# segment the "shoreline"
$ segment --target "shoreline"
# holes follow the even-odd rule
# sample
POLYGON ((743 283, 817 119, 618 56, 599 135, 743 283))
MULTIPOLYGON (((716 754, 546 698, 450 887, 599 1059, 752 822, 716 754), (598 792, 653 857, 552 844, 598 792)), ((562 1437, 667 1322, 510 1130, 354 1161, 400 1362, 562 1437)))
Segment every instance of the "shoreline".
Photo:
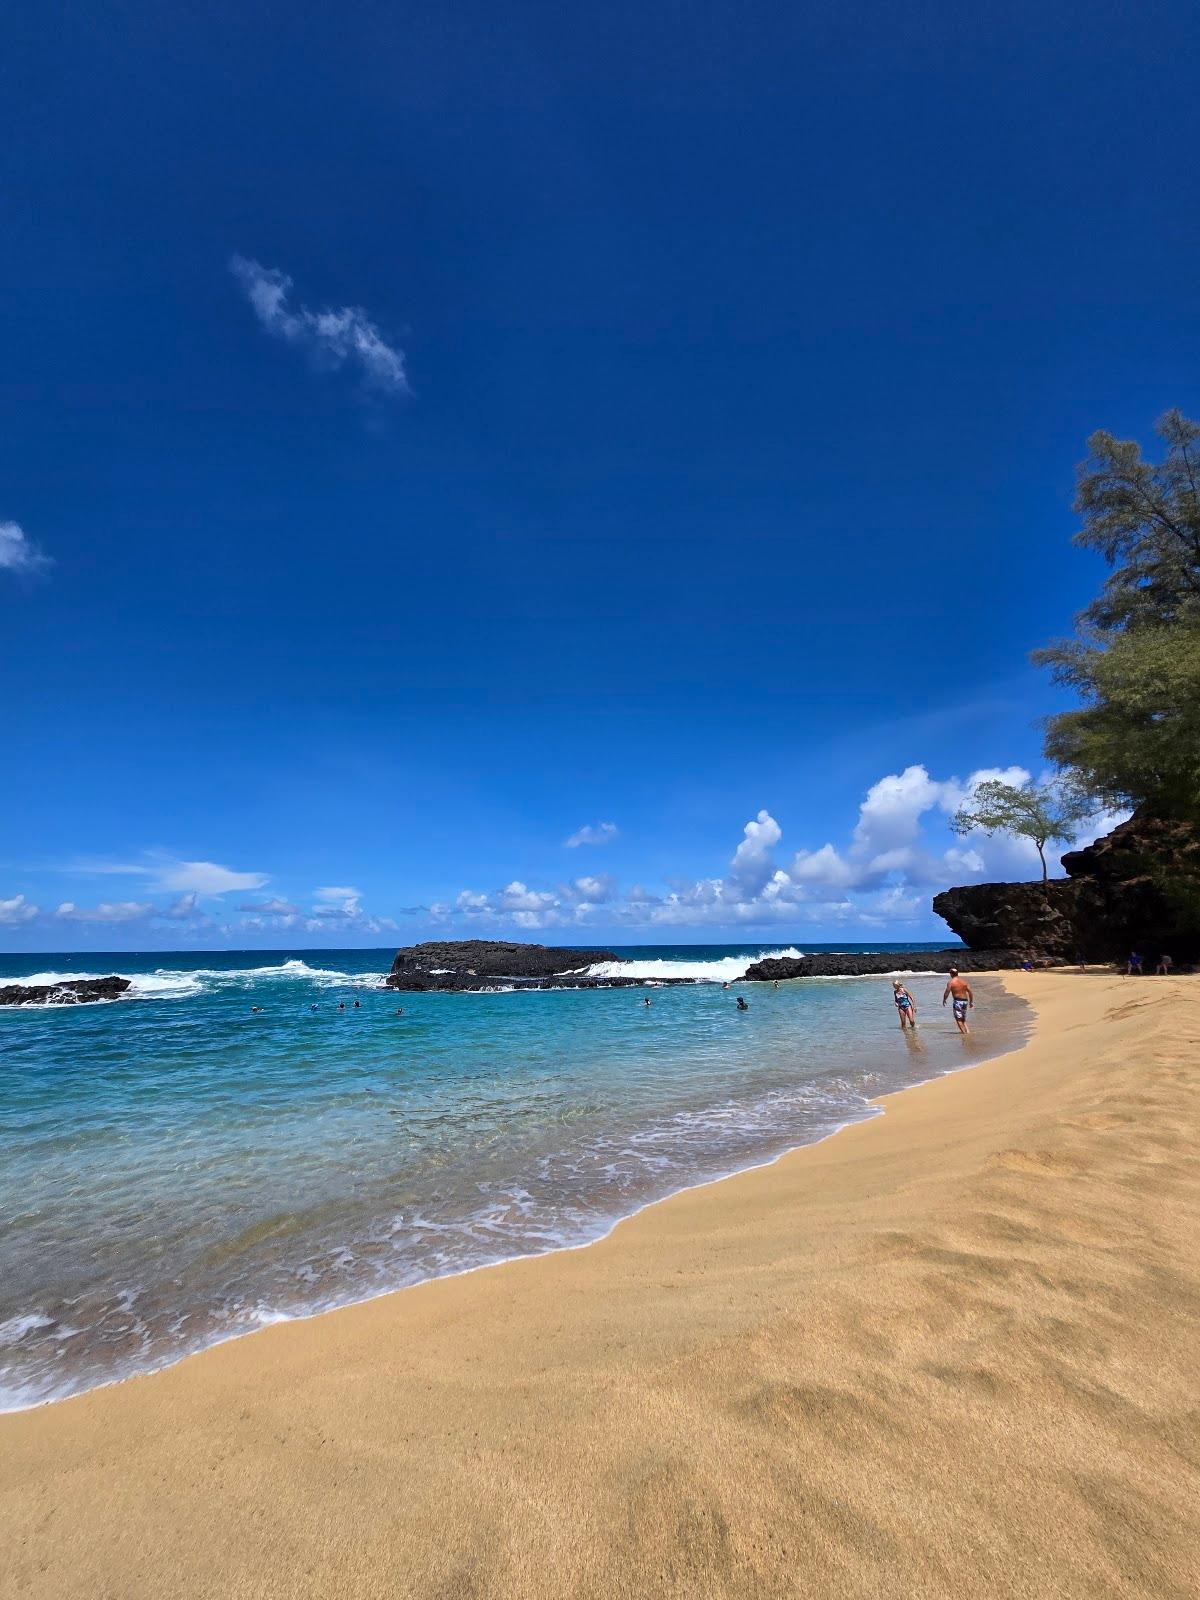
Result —
POLYGON ((1200 985, 1183 977, 1131 985, 1107 975, 1039 974, 1002 980, 1035 1009, 1033 1035, 1020 1047, 879 1098, 884 1111, 759 1165, 651 1201, 598 1240, 433 1280, 222 1343, 157 1372, 0 1417, 0 1498, 16 1596, 155 1595, 186 1587, 194 1595, 925 1594, 1183 1594, 1200 1544, 1196 1474, 1179 1427, 1195 1397, 1187 1318, 1200 1309, 1200 1272, 1186 1246, 1200 1238, 1200 1182, 1195 1171, 1200 985), (226 1536, 215 1550, 207 1531, 218 1518, 226 1536))
MULTIPOLYGON (((10 1404, 0 1399, 0 1419, 74 1401, 131 1382, 153 1377, 238 1340, 253 1339, 280 1325, 303 1323, 334 1315, 433 1284, 592 1247, 609 1240, 618 1229, 650 1209, 697 1190, 771 1168, 793 1154, 814 1147, 884 1113, 888 1100, 961 1072, 970 1071, 1022 1049, 1033 1034, 1037 1015, 1029 1005, 1013 1036, 994 1049, 983 1048, 976 1058, 864 1100, 861 1114, 835 1124, 812 1139, 786 1146, 760 1160, 729 1168, 643 1200, 629 1210, 600 1224, 601 1230, 587 1238, 475 1263, 447 1272, 381 1288, 363 1296, 299 1312, 276 1311, 265 1315, 259 1326, 243 1328, 191 1349, 168 1354, 159 1362, 114 1375, 70 1392, 10 1404)), ((880 976, 941 977, 937 972, 823 974, 810 977, 778 980, 783 985, 841 982, 877 983, 880 976)), ((985 998, 990 984, 1004 988, 1002 974, 990 971, 976 977, 985 998)), ((471 994, 501 992, 484 990, 440 991, 444 993, 471 994)), ((638 980, 646 987, 656 987, 658 980, 638 980)))

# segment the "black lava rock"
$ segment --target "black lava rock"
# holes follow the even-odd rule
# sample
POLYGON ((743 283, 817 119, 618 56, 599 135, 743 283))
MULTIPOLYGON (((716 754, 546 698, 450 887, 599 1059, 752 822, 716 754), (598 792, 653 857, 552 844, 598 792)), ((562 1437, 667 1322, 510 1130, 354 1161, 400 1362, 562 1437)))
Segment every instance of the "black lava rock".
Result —
MULTIPOLYGON (((585 970, 594 964, 617 961, 614 952, 496 941, 460 941, 456 942, 429 942, 399 950, 385 984, 389 988, 411 992, 522 988, 599 988, 640 986, 645 980, 633 976, 588 977, 585 970)), ((665 982, 690 982, 685 978, 665 982)))
POLYGON ((884 975, 901 972, 944 973, 953 965, 963 972, 984 972, 1018 968, 1025 957, 1014 950, 973 951, 962 949, 947 949, 939 951, 840 953, 821 952, 797 957, 768 958, 749 966, 745 976, 747 981, 771 981, 807 977, 830 977, 884 975))
POLYGON ((0 1006, 34 1004, 59 1005, 75 1004, 118 999, 130 986, 130 979, 113 975, 104 977, 65 981, 51 985, 26 985, 12 984, 0 987, 0 1006))

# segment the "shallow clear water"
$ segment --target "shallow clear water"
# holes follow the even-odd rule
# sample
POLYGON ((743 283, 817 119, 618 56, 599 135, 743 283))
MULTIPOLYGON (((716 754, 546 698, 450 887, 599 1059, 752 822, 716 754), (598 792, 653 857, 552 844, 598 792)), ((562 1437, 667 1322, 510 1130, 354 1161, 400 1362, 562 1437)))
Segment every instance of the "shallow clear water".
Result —
POLYGON ((1026 1007, 984 980, 970 1045, 939 1006, 942 979, 911 977, 924 1022, 918 1036, 900 1037, 887 979, 805 980, 779 987, 744 985, 751 1010, 741 1014, 719 980, 762 952, 755 947, 631 949, 645 975, 688 971, 711 981, 658 989, 396 995, 379 987, 392 953, 354 951, 0 958, 0 981, 42 973, 121 972, 136 979, 129 998, 105 1005, 0 1009, 0 1407, 28 1405, 153 1367, 260 1325, 483 1263, 593 1239, 650 1199, 773 1157, 871 1113, 867 1099, 1013 1047, 1024 1034, 1026 1007))

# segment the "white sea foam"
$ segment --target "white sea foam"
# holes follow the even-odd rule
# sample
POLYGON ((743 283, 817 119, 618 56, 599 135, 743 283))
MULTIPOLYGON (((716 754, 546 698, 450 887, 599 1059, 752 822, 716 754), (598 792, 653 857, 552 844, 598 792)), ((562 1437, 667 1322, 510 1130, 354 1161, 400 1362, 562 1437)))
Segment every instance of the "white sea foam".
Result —
MULTIPOLYGON (((184 999, 228 987, 244 987, 260 981, 303 980, 319 988, 343 987, 374 988, 380 985, 385 975, 381 972, 355 973, 311 967, 303 959, 290 959, 280 964, 243 968, 205 968, 178 970, 160 967, 152 972, 120 972, 116 975, 129 978, 131 988, 121 997, 126 1000, 149 999, 184 999)), ((86 971, 44 971, 0 981, 25 985, 54 985, 112 975, 86 971)))
POLYGON ((13 1316, 0 1322, 0 1346, 14 1344, 32 1332, 52 1326, 53 1319, 41 1313, 27 1313, 13 1316))
POLYGON ((772 958, 798 958, 803 953, 792 946, 781 949, 763 950, 756 954, 729 956, 706 960, 670 959, 649 958, 597 963, 585 969, 585 975, 593 978, 626 977, 648 979, 686 978, 701 982, 733 982, 742 978, 748 966, 756 961, 772 958))
POLYGON ((62 983, 96 978, 103 975, 98 973, 73 971, 69 972, 47 971, 0 979, 0 985, 15 984, 25 986, 57 985, 62 983))

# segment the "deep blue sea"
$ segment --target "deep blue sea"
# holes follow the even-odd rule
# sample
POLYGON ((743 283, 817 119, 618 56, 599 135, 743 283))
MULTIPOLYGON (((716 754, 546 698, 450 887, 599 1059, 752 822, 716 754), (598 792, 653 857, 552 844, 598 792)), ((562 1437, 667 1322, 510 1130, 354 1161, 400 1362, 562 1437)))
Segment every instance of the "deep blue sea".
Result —
POLYGON ((772 946, 632 947, 620 952, 647 981, 679 974, 702 980, 682 988, 397 995, 380 987, 392 950, 0 957, 0 980, 118 972, 134 979, 122 1001, 89 1006, 0 1008, 0 1409, 30 1405, 149 1369, 252 1329, 439 1275, 598 1238, 620 1218, 673 1191, 759 1163, 873 1113, 868 1099, 1012 1048, 1024 1037, 1027 1009, 993 982, 980 981, 972 1042, 962 1041, 940 1004, 942 979, 910 978, 923 1023, 916 1036, 900 1036, 886 977, 721 987, 772 946))

